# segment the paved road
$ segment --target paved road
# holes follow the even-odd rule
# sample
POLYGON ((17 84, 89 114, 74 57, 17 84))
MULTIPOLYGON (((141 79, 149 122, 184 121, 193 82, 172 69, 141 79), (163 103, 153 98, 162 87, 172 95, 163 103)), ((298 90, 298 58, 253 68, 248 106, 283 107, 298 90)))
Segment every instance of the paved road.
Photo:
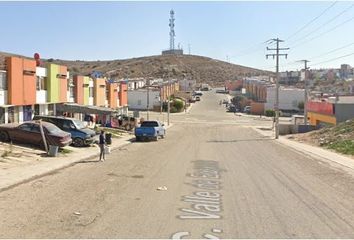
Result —
POLYGON ((174 126, 168 130, 167 138, 157 142, 135 143, 111 154, 105 163, 90 162, 77 165, 0 193, 0 238, 7 238, 199 238, 354 238, 354 177, 338 169, 334 169, 324 163, 304 156, 258 134, 249 127, 253 125, 268 126, 269 122, 226 114, 223 108, 218 105, 215 94, 209 92, 192 110, 188 115, 173 116, 174 126), (168 189, 160 191, 156 188, 164 186, 168 189))

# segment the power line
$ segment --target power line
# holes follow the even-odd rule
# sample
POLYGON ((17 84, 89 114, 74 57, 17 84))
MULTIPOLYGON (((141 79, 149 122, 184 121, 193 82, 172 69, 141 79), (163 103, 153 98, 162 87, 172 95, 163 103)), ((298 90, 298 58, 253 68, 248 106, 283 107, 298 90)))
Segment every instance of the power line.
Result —
POLYGON ((259 52, 264 51, 263 46, 266 42, 262 42, 262 43, 253 44, 251 47, 246 48, 243 50, 239 51, 235 54, 229 57, 232 58, 236 58, 244 56, 253 54, 259 52), (258 49, 256 49, 258 50, 254 49, 259 47, 262 47, 262 49, 258 49), (253 49, 255 50, 253 51, 249 51, 251 50, 253 49), (237 54, 239 53, 240 55, 237 54))
POLYGON ((300 40, 304 38, 306 39, 307 38, 320 30, 322 27, 327 25, 332 22, 336 19, 342 15, 346 12, 350 10, 353 6, 354 8, 354 4, 351 4, 351 5, 332 18, 318 27, 314 30, 307 34, 306 35, 305 37, 296 39, 295 42, 300 40))
POLYGON ((314 59, 325 56, 331 53, 344 49, 350 46, 354 45, 354 42, 347 44, 343 46, 332 50, 324 53, 320 55, 314 56, 316 57, 312 57, 309 59, 314 59))
POLYGON ((297 31, 289 36, 286 40, 288 40, 296 35, 308 26, 319 18, 323 15, 337 3, 337 1, 334 2, 328 7, 317 16, 310 21, 302 27, 297 31))
POLYGON ((314 66, 319 65, 321 64, 334 61, 335 60, 336 60, 350 56, 354 55, 354 51, 353 53, 348 54, 334 58, 324 61, 314 64, 311 65, 314 66))
POLYGON ((315 36, 315 37, 312 38, 308 40, 298 44, 292 47, 293 49, 304 44, 309 42, 322 36, 332 31, 333 31, 339 27, 353 20, 354 18, 354 16, 341 23, 328 30, 327 31, 315 36))

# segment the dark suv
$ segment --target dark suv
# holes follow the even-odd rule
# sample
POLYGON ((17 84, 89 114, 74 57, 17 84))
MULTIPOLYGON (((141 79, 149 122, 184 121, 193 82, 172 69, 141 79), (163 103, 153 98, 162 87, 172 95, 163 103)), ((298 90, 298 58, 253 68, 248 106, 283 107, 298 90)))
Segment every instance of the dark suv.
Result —
POLYGON ((34 116, 33 120, 40 120, 52 123, 58 127, 62 130, 66 132, 71 133, 72 141, 73 139, 72 144, 77 147, 81 147, 86 146, 94 142, 96 140, 95 135, 96 137, 96 132, 90 129, 85 126, 84 122, 81 121, 77 119, 64 117, 60 116, 45 116, 37 115, 35 116, 34 116))

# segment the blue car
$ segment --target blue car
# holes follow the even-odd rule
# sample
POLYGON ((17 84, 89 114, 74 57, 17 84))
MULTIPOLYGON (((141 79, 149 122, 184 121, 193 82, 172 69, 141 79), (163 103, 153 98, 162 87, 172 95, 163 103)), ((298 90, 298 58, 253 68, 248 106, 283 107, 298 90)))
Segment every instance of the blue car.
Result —
POLYGON ((64 117, 62 116, 45 116, 38 115, 34 116, 33 120, 39 120, 41 119, 43 121, 52 123, 58 127, 62 130, 71 134, 72 140, 72 144, 77 147, 81 147, 86 146, 96 141, 96 132, 86 127, 86 125, 81 121, 77 119, 64 117))

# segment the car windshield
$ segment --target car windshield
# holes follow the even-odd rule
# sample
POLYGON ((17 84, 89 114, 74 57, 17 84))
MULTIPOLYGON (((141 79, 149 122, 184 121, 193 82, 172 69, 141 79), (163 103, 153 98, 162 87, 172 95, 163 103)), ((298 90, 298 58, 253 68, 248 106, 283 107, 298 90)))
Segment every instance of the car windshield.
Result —
POLYGON ((46 124, 45 127, 48 131, 49 133, 53 134, 61 132, 60 128, 57 127, 57 126, 50 124, 46 124))
POLYGON ((81 129, 86 128, 86 126, 84 122, 79 120, 73 120, 74 123, 77 129, 81 129))
POLYGON ((144 127, 157 127, 158 125, 158 123, 153 121, 147 121, 143 122, 141 126, 144 127))

